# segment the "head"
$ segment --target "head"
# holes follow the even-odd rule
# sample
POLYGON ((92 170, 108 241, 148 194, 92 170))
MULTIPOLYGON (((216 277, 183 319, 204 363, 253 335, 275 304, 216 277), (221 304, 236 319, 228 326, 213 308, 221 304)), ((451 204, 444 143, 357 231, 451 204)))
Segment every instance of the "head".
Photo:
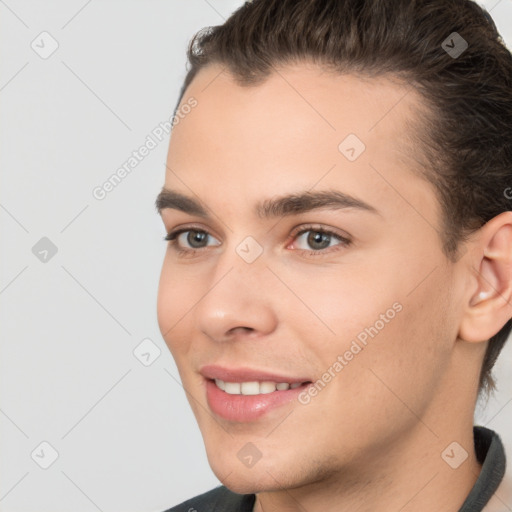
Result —
POLYGON ((191 64, 176 109, 193 99, 198 103, 172 130, 164 188, 180 194, 161 193, 157 202, 167 232, 174 232, 163 262, 158 298, 158 322, 171 351, 204 438, 212 469, 240 492, 292 486, 345 469, 363 468, 365 460, 379 460, 385 449, 422 425, 441 431, 455 419, 438 413, 455 401, 461 422, 471 422, 477 393, 494 388, 491 369, 512 327, 512 91, 512 59, 487 15, 472 1, 255 0, 242 5, 223 25, 199 32, 190 43, 188 57, 191 64), (265 371, 313 383, 300 391, 297 402, 274 408, 252 421, 235 421, 217 416, 210 408, 204 367, 213 364, 265 371), (241 460, 246 449, 262 462, 228 477, 236 457, 241 460))

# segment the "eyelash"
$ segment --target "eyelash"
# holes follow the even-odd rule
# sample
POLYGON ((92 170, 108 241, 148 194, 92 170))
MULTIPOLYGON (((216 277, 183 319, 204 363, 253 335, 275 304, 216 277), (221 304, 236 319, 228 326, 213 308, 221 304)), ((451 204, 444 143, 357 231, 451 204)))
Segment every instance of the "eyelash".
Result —
MULTIPOLYGON (((305 225, 299 230, 295 230, 292 234, 294 240, 301 235, 310 231, 327 235, 340 241, 340 244, 322 249, 317 250, 295 249, 301 253, 306 255, 315 257, 322 256, 349 246, 353 242, 349 239, 340 235, 334 231, 312 225, 305 225)), ((180 234, 193 231, 211 236, 208 232, 204 230, 190 226, 191 227, 182 228, 168 233, 163 239, 165 241, 169 241, 174 250, 182 257, 192 257, 208 247, 197 249, 184 249, 178 246, 177 239, 180 234)))

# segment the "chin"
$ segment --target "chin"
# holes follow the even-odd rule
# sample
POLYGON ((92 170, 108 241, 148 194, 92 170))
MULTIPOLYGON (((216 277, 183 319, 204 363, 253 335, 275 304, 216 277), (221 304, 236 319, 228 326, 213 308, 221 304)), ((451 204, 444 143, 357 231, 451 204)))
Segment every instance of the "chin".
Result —
POLYGON ((236 451, 228 451, 223 453, 208 454, 208 459, 211 469, 222 484, 235 493, 244 494, 253 494, 264 491, 269 491, 280 490, 284 487, 291 488, 295 486, 294 477, 290 472, 290 464, 286 464, 287 467, 282 467, 275 461, 266 460, 265 455, 251 467, 247 467, 238 459, 236 451))
POLYGON ((273 491, 282 489, 283 486, 287 487, 287 484, 279 483, 268 473, 263 468, 258 471, 254 468, 243 471, 234 471, 230 474, 225 472, 218 473, 214 470, 215 475, 220 479, 223 478, 222 484, 232 491, 239 494, 255 494, 264 491, 273 491))

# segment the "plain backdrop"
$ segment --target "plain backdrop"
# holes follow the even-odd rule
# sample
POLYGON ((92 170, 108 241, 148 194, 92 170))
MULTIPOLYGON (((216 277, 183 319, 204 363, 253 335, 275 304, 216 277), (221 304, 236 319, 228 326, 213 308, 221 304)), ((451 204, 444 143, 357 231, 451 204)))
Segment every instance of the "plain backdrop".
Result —
MULTIPOLYGON (((0 96, 1 100, 0 149, 0 218, 2 233, 0 268, 1 357, 0 362, 0 510, 4 512, 159 512, 219 484, 208 465, 202 439, 178 378, 177 370, 159 331, 156 316, 157 286, 165 249, 164 227, 154 208, 154 200, 164 181, 168 137, 163 138, 102 201, 92 194, 171 116, 186 69, 185 51, 190 38, 201 27, 220 24, 242 1, 96 0, 36 1, 0 0, 0 96)), ((500 433, 512 458, 512 343, 503 352, 495 371, 500 389, 484 410, 480 405, 475 421, 500 433)), ((510 0, 485 2, 507 43, 512 46, 512 4, 510 0)))

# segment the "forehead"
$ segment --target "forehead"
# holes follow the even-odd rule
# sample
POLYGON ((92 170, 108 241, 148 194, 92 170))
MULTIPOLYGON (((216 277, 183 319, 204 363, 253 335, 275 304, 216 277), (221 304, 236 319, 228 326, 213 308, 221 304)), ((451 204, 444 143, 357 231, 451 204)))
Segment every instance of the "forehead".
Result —
POLYGON ((360 75, 336 73, 312 64, 304 63, 274 68, 274 72, 257 84, 240 85, 226 69, 217 64, 210 65, 200 70, 187 89, 181 102, 181 106, 192 96, 197 99, 198 105, 190 115, 188 123, 182 122, 173 132, 182 132, 186 124, 195 131, 213 131, 209 134, 215 138, 214 127, 222 125, 225 130, 224 135, 235 133, 241 138, 244 134, 255 142, 270 144, 279 130, 289 141, 302 136, 324 138, 328 143, 332 137, 336 140, 345 133, 357 133, 363 140, 374 143, 385 136, 394 138, 395 148, 408 137, 405 123, 414 124, 417 118, 415 109, 422 106, 421 98, 413 87, 394 76, 371 77, 360 75), (238 131, 241 125, 245 126, 243 132, 238 131))
POLYGON ((228 72, 218 65, 210 65, 198 73, 184 94, 182 105, 193 96, 198 104, 172 129, 165 186, 190 195, 189 187, 200 199, 221 207, 220 201, 228 199, 234 210, 241 210, 264 197, 316 188, 336 188, 371 202, 387 200, 395 203, 399 195, 407 196, 428 211, 436 208, 433 190, 412 171, 419 165, 412 148, 411 133, 416 130, 417 110, 422 101, 412 87, 389 78, 367 78, 332 73, 313 65, 302 65, 280 67, 259 85, 243 86, 238 84, 228 72))

